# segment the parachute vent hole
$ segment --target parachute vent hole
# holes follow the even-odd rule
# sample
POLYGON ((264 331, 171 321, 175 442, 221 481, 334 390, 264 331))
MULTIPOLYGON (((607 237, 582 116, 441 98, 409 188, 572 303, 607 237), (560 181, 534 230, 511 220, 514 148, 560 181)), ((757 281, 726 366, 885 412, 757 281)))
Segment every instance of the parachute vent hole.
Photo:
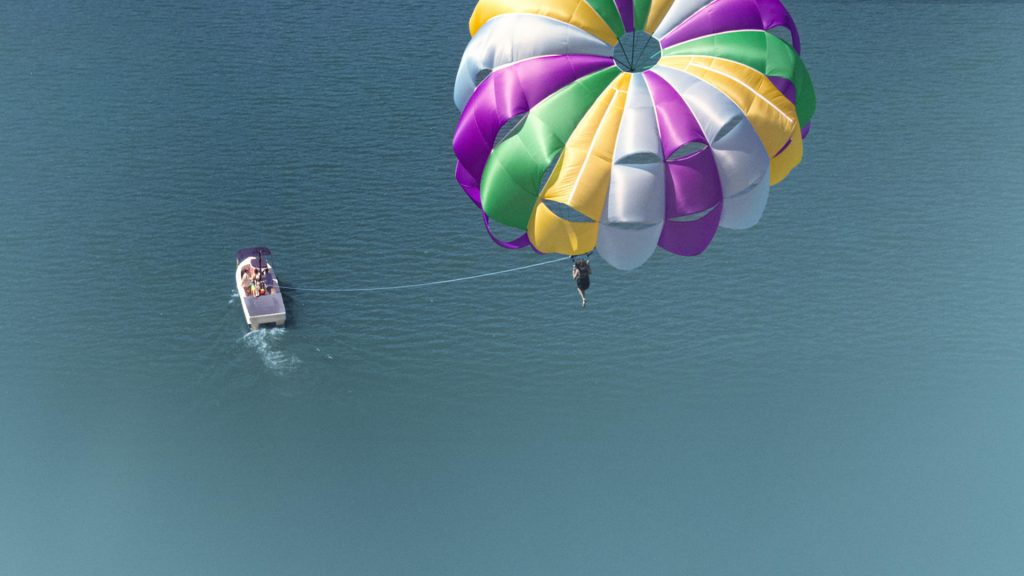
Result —
POLYGON ((544 172, 541 177, 538 193, 539 194, 545 189, 554 172, 554 171, 557 166, 560 159, 560 155, 557 155, 550 163, 544 172))
POLYGON ((790 46, 793 47, 793 38, 792 31, 788 28, 784 26, 778 26, 768 30, 767 32, 772 35, 782 40, 790 46))
POLYGON ((660 155, 648 152, 637 152, 624 157, 618 160, 615 164, 622 165, 643 165, 660 163, 664 160, 660 155))
POLYGON ((720 128, 713 141, 717 142, 721 141, 740 125, 743 120, 743 116, 734 116, 720 128))
POLYGON ((613 57, 618 67, 626 73, 639 73, 651 69, 660 61, 662 54, 662 48, 659 40, 642 30, 638 30, 624 34, 620 39, 613 51, 613 57))
POLYGON ((499 131, 495 143, 495 147, 506 140, 511 138, 520 132, 524 126, 528 115, 524 113, 513 117, 503 124, 499 131))
POLYGON ((478 86, 482 83, 492 74, 493 70, 488 68, 484 68, 478 71, 474 79, 474 84, 478 86))
POLYGON ((552 200, 543 200, 544 205, 559 218, 570 222, 581 223, 592 223, 595 221, 569 206, 552 200))
POLYGON ((680 216, 669 219, 672 222, 682 223, 687 222, 694 222, 702 219, 717 209, 719 205, 716 205, 706 210, 693 214, 680 216))
POLYGON ((490 233, 496 238, 503 241, 510 242, 520 237, 524 234, 524 230, 503 224, 492 218, 489 221, 490 233))
POLYGON ((608 225, 620 230, 637 231, 650 229, 651 228, 660 225, 660 222, 651 223, 637 222, 609 222, 608 225))
POLYGON ((764 181, 768 174, 760 176, 756 181, 739 192, 727 197, 727 198, 732 199, 739 198, 751 194, 760 190, 764 181))
POLYGON ((708 149, 708 145, 706 143, 698 141, 694 141, 683 145, 670 155, 667 161, 670 162, 674 162, 688 159, 708 149))

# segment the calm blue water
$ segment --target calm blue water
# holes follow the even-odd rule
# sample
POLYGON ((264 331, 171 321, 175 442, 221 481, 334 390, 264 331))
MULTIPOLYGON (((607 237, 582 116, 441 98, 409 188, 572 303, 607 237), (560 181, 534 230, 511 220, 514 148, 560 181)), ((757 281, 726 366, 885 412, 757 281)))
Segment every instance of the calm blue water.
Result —
POLYGON ((287 328, 248 335, 231 280, 234 249, 269 244, 286 284, 332 288, 390 285, 459 277, 543 261, 537 254, 504 252, 486 239, 476 211, 453 181, 451 89, 473 1, 439 3, 395 2, 7 2, 0 13, 0 260, 6 277, 0 349, 0 575, 558 574, 1003 575, 1024 571, 1024 302, 1024 202, 1021 3, 791 2, 820 101, 804 165, 773 194, 765 220, 751 231, 721 233, 705 256, 691 260, 660 254, 636 273, 621 273, 597 262, 590 307, 581 312, 564 264, 417 291, 352 295, 294 294, 287 328))

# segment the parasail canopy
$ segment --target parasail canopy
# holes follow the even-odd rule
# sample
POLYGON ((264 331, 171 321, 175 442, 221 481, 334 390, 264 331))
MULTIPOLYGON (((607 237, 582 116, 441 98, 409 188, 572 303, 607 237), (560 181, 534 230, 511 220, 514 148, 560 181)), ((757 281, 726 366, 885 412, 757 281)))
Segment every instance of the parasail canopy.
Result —
POLYGON ((678 255, 693 256, 704 252, 719 228, 744 229, 758 223, 766 207, 770 187, 780 182, 800 163, 816 100, 809 75, 800 57, 800 38, 792 17, 779 0, 480 0, 469 21, 471 35, 455 82, 454 99, 462 113, 454 137, 458 182, 482 211, 487 230, 497 243, 510 249, 531 246, 542 253, 581 254, 595 250, 616 268, 633 269, 644 263, 658 247, 678 255), (520 231, 517 237, 498 239, 492 229, 493 221, 520 231))

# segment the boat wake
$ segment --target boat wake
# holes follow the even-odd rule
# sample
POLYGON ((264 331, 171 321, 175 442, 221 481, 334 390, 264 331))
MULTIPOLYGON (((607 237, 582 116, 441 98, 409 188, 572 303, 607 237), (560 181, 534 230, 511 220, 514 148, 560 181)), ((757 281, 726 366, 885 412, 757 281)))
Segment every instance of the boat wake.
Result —
POLYGON ((279 373, 293 372, 302 361, 295 355, 281 351, 277 345, 286 333, 286 328, 267 328, 248 332, 241 340, 251 349, 255 350, 260 356, 264 364, 269 370, 279 373))

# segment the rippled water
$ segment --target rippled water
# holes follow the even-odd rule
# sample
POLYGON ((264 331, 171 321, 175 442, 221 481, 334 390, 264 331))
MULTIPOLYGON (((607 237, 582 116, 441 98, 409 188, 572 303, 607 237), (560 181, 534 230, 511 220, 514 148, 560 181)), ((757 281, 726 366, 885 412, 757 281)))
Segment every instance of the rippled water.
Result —
POLYGON ((290 293, 288 327, 248 334, 230 276, 236 248, 266 243, 286 285, 341 288, 428 282, 532 264, 545 257, 502 251, 485 238, 477 212, 454 182, 450 139, 457 115, 449 95, 473 2, 443 3, 16 3, 0 16, 0 257, 6 276, 6 330, 0 334, 0 574, 1010 574, 1024 566, 1022 384, 1024 133, 1014 111, 1024 83, 1019 28, 1024 8, 1015 3, 829 3, 791 0, 820 102, 804 164, 772 196, 764 222, 748 232, 721 232, 705 256, 686 260, 661 253, 633 274, 595 265, 591 305, 581 312, 565 265, 417 290, 360 294, 290 293))

